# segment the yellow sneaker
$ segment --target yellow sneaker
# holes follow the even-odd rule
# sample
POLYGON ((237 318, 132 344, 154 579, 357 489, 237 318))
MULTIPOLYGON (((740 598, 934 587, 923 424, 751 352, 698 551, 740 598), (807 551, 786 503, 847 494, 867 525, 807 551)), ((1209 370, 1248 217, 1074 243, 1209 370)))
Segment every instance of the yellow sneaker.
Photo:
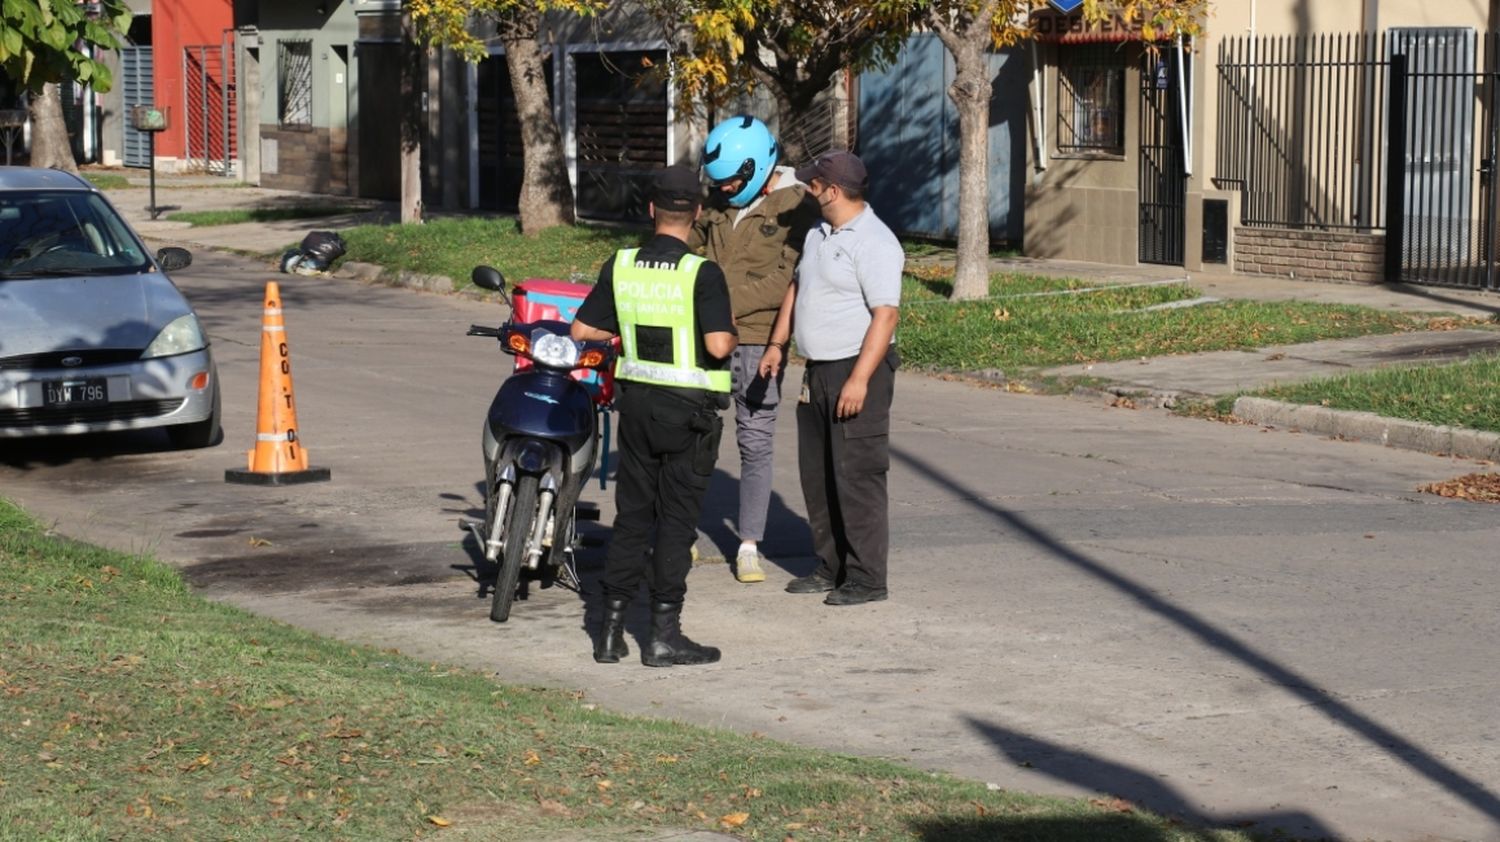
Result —
POLYGON ((765 581, 765 574, 761 564, 762 557, 758 550, 746 548, 739 551, 736 557, 735 567, 737 580, 742 583, 758 583, 765 581))

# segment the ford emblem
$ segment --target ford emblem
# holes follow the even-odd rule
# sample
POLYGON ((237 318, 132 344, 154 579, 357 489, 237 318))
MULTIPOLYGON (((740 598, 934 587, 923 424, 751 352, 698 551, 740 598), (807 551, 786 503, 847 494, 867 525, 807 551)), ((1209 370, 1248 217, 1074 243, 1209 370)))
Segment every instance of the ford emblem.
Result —
POLYGON ((62 359, 61 362, 63 366, 70 367, 75 367, 81 365, 83 362, 83 358, 78 356, 70 356, 62 359))

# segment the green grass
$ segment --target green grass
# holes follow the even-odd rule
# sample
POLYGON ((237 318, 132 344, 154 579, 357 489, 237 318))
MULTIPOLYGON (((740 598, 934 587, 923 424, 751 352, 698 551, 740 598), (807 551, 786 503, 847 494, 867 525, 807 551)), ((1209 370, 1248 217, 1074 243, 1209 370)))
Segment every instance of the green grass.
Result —
POLYGON ((219 210, 203 211, 187 211, 171 213, 166 218, 172 221, 186 222, 196 227, 216 226, 254 222, 264 222, 307 219, 356 213, 364 209, 349 205, 326 204, 285 207, 219 210))
POLYGON ((133 186, 127 177, 115 173, 83 171, 83 177, 100 190, 107 190, 129 188, 133 186))
POLYGON ((6 619, 0 666, 0 839, 406 839, 433 834, 466 839, 623 838, 658 829, 722 829, 745 816, 732 832, 749 839, 992 840, 1242 840, 1237 832, 1194 832, 1139 811, 1122 812, 1118 804, 1026 796, 880 761, 829 754, 756 737, 604 713, 573 692, 502 686, 477 673, 428 664, 395 653, 339 643, 192 596, 174 571, 147 560, 57 538, 4 499, 0 501, 0 600, 6 619))
MULTIPOLYGON (((1297 302, 1224 302, 1140 313, 1144 308, 1197 298, 1199 293, 1186 284, 1097 288, 1099 281, 1018 274, 997 274, 992 278, 988 300, 950 302, 952 269, 939 264, 912 267, 903 280, 904 310, 899 331, 903 358, 914 365, 949 370, 1002 369, 1008 373, 1064 364, 1241 348, 1395 332, 1419 327, 1419 318, 1358 307, 1297 302)), ((345 259, 378 264, 390 269, 448 276, 464 288, 475 264, 493 265, 514 282, 536 277, 592 282, 601 264, 615 249, 639 244, 647 235, 641 230, 580 225, 547 229, 534 236, 522 236, 513 218, 466 217, 435 220, 419 226, 373 225, 342 231, 349 248, 345 259)))
POLYGON ((460 288, 470 286, 469 279, 473 266, 485 264, 500 270, 511 283, 531 278, 550 278, 593 283, 603 262, 618 248, 638 246, 650 236, 644 229, 626 229, 584 225, 552 227, 532 236, 522 235, 514 218, 468 217, 433 220, 418 226, 386 225, 360 226, 340 232, 348 245, 347 260, 369 262, 389 268, 451 277, 460 288))
POLYGON ((1086 289, 1090 285, 1079 280, 997 275, 992 281, 990 299, 949 303, 943 279, 906 278, 905 306, 898 332, 903 358, 918 366, 963 370, 999 368, 1009 373, 1056 365, 1253 347, 1410 330, 1422 324, 1417 318, 1359 307, 1298 302, 1235 301, 1142 312, 1145 307, 1198 298, 1197 291, 1186 285, 1118 287, 1069 295, 1028 295, 1058 289, 1086 289))
POLYGON ((1407 366, 1377 370, 1265 389, 1252 394, 1287 402, 1369 412, 1384 416, 1496 432, 1500 430, 1500 355, 1484 355, 1454 364, 1435 366, 1407 366))

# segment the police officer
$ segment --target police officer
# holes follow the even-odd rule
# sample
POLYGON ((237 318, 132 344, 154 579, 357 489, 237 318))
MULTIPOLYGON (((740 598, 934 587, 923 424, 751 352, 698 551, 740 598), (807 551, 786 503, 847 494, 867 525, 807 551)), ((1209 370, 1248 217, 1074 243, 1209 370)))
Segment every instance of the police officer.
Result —
POLYGON ((651 634, 641 658, 648 667, 712 663, 721 657, 718 649, 697 644, 681 633, 681 616, 697 522, 716 459, 731 382, 727 361, 738 343, 724 274, 714 262, 690 253, 685 240, 702 207, 699 177, 688 167, 672 166, 658 174, 650 208, 656 234, 642 248, 621 250, 602 267, 598 281, 578 310, 570 332, 576 340, 621 338, 622 350, 616 365, 620 419, 615 521, 603 578, 604 624, 593 651, 596 662, 616 663, 629 652, 624 640, 624 615, 643 578, 651 595, 651 634))

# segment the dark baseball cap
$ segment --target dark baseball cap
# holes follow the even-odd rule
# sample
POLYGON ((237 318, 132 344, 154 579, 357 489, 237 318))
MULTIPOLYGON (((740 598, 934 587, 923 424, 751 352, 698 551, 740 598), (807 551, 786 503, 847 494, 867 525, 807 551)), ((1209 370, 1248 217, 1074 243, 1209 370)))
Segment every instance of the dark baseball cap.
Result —
POLYGON ((656 177, 653 194, 653 203, 657 209, 673 211, 694 211, 700 206, 702 198, 702 190, 698 174, 692 169, 681 164, 665 167, 656 177))
POLYGON ((798 168, 795 172, 796 178, 803 183, 809 183, 815 177, 831 184, 861 190, 867 188, 868 178, 867 171, 861 160, 852 153, 844 150, 832 150, 819 155, 811 164, 798 168))

